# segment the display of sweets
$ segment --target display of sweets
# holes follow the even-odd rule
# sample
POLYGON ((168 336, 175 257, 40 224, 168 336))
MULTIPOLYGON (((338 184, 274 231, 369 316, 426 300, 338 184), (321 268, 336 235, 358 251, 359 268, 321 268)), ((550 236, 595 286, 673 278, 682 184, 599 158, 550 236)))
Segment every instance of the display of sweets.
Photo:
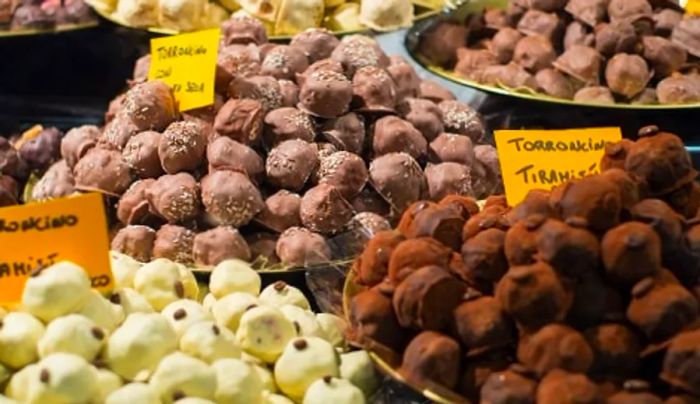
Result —
POLYGON ((151 57, 145 56, 136 63, 131 89, 111 102, 105 127, 85 126, 72 129, 60 141, 60 156, 33 188, 33 200, 45 200, 83 191, 99 191, 115 199, 113 215, 120 221, 114 232, 112 248, 144 262, 159 258, 206 267, 231 258, 291 266, 306 266, 346 257, 333 257, 328 239, 347 232, 370 235, 388 228, 411 203, 423 199, 439 200, 449 192, 479 198, 501 191, 500 169, 495 148, 486 142, 486 130, 479 114, 433 82, 419 79, 413 67, 400 57, 388 57, 373 38, 355 35, 338 39, 325 30, 313 29, 294 36, 289 45, 268 44, 264 27, 255 19, 232 17, 224 30, 216 71, 216 103, 210 107, 179 113, 171 88, 159 81, 145 81, 151 57))
POLYGON ((37 272, 28 278, 18 310, 3 311, 0 321, 0 383, 4 389, 0 402, 36 404, 125 403, 258 403, 262 404, 317 403, 361 404, 378 388, 378 379, 369 356, 365 351, 348 352, 346 348, 344 319, 333 315, 311 312, 309 302, 300 290, 280 281, 262 289, 260 276, 246 263, 239 260, 225 260, 212 271, 207 293, 200 289, 192 273, 182 265, 163 258, 143 265, 120 253, 113 253, 112 264, 116 287, 107 299, 90 288, 90 281, 83 269, 70 262, 62 262, 37 272))
POLYGON ((83 0, 67 0, 63 1, 53 0, 40 0, 36 1, 26 0, 2 0, 0 4, 0 31, 7 30, 13 31, 32 30, 48 30, 63 26, 92 22, 96 22, 96 16, 83 0))
POLYGON ((554 97, 586 103, 681 104, 700 102, 700 71, 696 68, 700 53, 700 17, 685 13, 678 1, 618 0, 514 0, 504 9, 487 9, 482 13, 469 17, 465 23, 443 22, 424 35, 420 47, 420 54, 432 63, 454 70, 457 75, 483 84, 535 91, 554 97))
POLYGON ((700 227, 700 191, 695 170, 680 138, 651 125, 640 130, 638 141, 625 140, 607 146, 601 164, 603 173, 566 182, 550 191, 532 190, 518 206, 508 207, 504 197, 489 197, 480 211, 473 199, 451 195, 438 202, 420 201, 409 206, 396 229, 377 233, 352 266, 354 282, 363 288, 348 302, 352 339, 369 348, 383 346, 401 356, 400 371, 409 382, 439 384, 477 403, 696 403, 700 398, 700 336, 699 325, 700 227))

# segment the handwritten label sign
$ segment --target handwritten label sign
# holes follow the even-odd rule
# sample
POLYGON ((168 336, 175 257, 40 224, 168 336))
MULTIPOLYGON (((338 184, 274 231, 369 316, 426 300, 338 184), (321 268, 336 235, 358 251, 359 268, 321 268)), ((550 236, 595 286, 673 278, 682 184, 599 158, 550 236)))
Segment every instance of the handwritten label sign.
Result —
POLYGON ((598 173, 600 172, 600 161, 604 154, 605 144, 620 141, 622 137, 620 128, 594 128, 590 129, 554 130, 503 130, 494 132, 507 199, 509 204, 513 206, 522 201, 528 192, 533 189, 549 189, 568 180, 598 173))
POLYGON ((93 287, 103 292, 108 291, 113 285, 109 256, 109 240, 102 196, 98 194, 87 194, 79 196, 60 199, 48 202, 0 208, 0 304, 12 304, 20 301, 25 281, 33 271, 60 261, 69 260, 82 267, 87 271, 92 281, 93 287))
POLYGON ((212 29, 203 31, 167 37, 151 39, 151 63, 148 76, 148 80, 160 80, 170 85, 179 103, 179 110, 184 111, 211 105, 214 101, 214 86, 217 56, 220 36, 220 29, 212 29))
POLYGON ((699 15, 700 15, 700 0, 686 0, 685 3, 685 11, 690 14, 699 15))

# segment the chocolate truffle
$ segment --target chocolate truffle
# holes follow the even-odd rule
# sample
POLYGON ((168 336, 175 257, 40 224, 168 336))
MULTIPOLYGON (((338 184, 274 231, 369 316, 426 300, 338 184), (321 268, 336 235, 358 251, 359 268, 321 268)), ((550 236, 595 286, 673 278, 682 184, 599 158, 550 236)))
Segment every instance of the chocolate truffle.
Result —
POLYGON ((554 202, 554 210, 565 222, 574 223, 579 223, 594 231, 604 231, 613 227, 619 223, 622 204, 619 187, 602 176, 589 176, 566 184, 561 190, 560 199, 554 202))
POLYGON ((56 128, 47 128, 42 130, 34 137, 22 143, 19 147, 19 155, 27 164, 31 170, 40 171, 45 171, 51 164, 60 159, 61 155, 60 149, 63 133, 56 128))
POLYGON ((345 234, 338 240, 342 240, 343 245, 342 249, 352 255, 356 255, 362 252, 368 241, 376 234, 380 232, 390 230, 391 226, 388 220, 378 214, 371 212, 360 212, 355 214, 347 224, 345 234))
POLYGON ((264 208, 255 218, 256 221, 271 230, 280 233, 288 228, 301 225, 301 220, 299 215, 299 211, 301 202, 301 197, 297 194, 284 190, 280 190, 266 199, 264 208))
POLYGON ((442 133, 433 140, 429 146, 429 154, 432 160, 438 162, 450 162, 459 163, 469 167, 473 165, 475 160, 475 156, 473 142, 469 137, 461 135, 446 133, 442 133))
POLYGON ((610 0, 570 0, 566 5, 565 10, 578 20, 583 22, 592 27, 594 27, 601 22, 607 17, 607 7, 610 0))
POLYGON ((491 228, 495 228, 503 230, 508 230, 509 224, 505 216, 506 210, 504 207, 498 206, 490 206, 488 207, 484 207, 482 211, 472 216, 465 224, 462 235, 463 240, 465 241, 475 236, 480 232, 491 228))
POLYGON ((590 371, 592 375, 608 379, 617 380, 633 377, 639 369, 640 363, 639 357, 642 347, 639 337, 632 329, 622 324, 608 323, 589 328, 583 334, 593 351, 594 359, 590 371))
POLYGON ((370 165, 369 170, 370 180, 373 187, 395 210, 399 212, 403 211, 406 207, 420 198, 422 188, 425 187, 425 178, 421 169, 417 162, 409 154, 403 153, 390 153, 381 156, 373 160, 370 165))
POLYGON ((560 404, 568 404, 572 403, 583 404, 597 404, 603 402, 603 397, 597 385, 583 374, 570 373, 559 369, 555 369, 547 374, 541 381, 537 389, 537 402, 543 403, 560 404))
POLYGON ((425 266, 436 266, 447 267, 452 255, 451 249, 432 238, 424 237, 415 239, 408 239, 398 244, 394 249, 389 260, 388 273, 389 280, 395 285, 399 284, 414 271, 425 266))
POLYGON ((331 58, 319 60, 313 63, 302 73, 297 75, 296 79, 296 83, 301 87, 310 76, 315 73, 319 71, 325 71, 329 70, 340 74, 344 76, 344 72, 343 67, 340 62, 336 61, 331 58))
POLYGON ((573 288, 574 300, 567 317, 567 322, 572 326, 582 329, 597 325, 606 320, 613 320, 618 321, 624 318, 625 302, 619 292, 607 283, 596 273, 592 273, 579 278, 573 288))
POLYGON ((641 56, 619 53, 609 60, 606 69, 605 75, 609 88, 614 92, 628 98, 632 98, 641 92, 646 86, 651 77, 651 74, 645 60, 641 56))
POLYGON ((309 115, 305 112, 293 107, 283 107, 271 111, 264 117, 264 143, 267 148, 271 148, 286 140, 299 139, 309 142, 313 142, 315 135, 314 125, 309 115))
POLYGON ((454 72, 458 75, 471 80, 479 80, 485 68, 499 64, 497 58, 490 50, 484 49, 479 49, 459 48, 457 51, 457 62, 454 68, 454 72))
POLYGON ((527 35, 540 35, 548 39, 553 42, 558 38, 561 33, 562 27, 561 21, 559 17, 556 13, 549 13, 533 9, 529 9, 519 21, 516 28, 521 32, 527 35))
POLYGON ((257 183, 260 183, 265 173, 265 166, 263 160, 257 152, 248 146, 226 137, 219 137, 208 144, 206 154, 210 172, 220 170, 229 170, 241 172, 257 183))
MULTIPOLYGON (((282 103, 282 99, 281 90, 278 81, 274 78, 270 76, 261 76, 257 75, 248 77, 239 76, 229 83, 228 92, 231 98, 242 99, 250 99, 259 101, 263 108, 264 112, 266 112, 280 107, 282 103)), ((227 117, 227 121, 231 121, 227 117)))
POLYGON ((519 403, 535 403, 535 397, 537 386, 537 381, 524 369, 520 369, 521 365, 515 364, 511 368, 499 372, 491 373, 485 380, 480 393, 480 402, 494 404, 519 403))
POLYGON ((455 250, 459 250, 461 246, 461 232, 465 221, 460 211, 449 205, 443 205, 441 206, 423 201, 412 205, 403 215, 400 223, 398 229, 409 238, 428 237, 432 237, 443 244, 455 250))
POLYGON ((374 190, 372 186, 366 186, 356 197, 349 201, 356 212, 372 212, 384 217, 389 217, 391 208, 389 204, 374 190))
POLYGON ((700 384, 698 378, 698 360, 700 356, 700 330, 694 330, 681 333, 671 340, 664 359, 661 378, 668 383, 695 396, 700 395, 700 384))
POLYGON ((360 112, 394 112, 397 99, 396 87, 392 78, 386 70, 375 66, 369 66, 358 69, 352 79, 353 107, 360 112))
POLYGON ((17 182, 13 178, 9 176, 4 175, 0 175, 0 206, 9 206, 18 204, 19 198, 19 191, 17 182))
POLYGON ((416 217, 419 213, 432 207, 436 207, 435 203, 430 201, 420 200, 411 204, 405 209, 401 215, 400 220, 396 228, 400 232, 410 238, 413 238, 416 231, 413 223, 416 217))
POLYGON ((246 77, 258 75, 261 69, 261 56, 258 47, 252 44, 247 45, 233 44, 221 48, 217 56, 217 61, 215 77, 215 88, 218 93, 225 93, 232 80, 237 77, 246 77))
POLYGON ((324 122, 321 129, 325 138, 339 150, 346 151, 360 155, 362 154, 365 137, 365 128, 364 119, 353 111, 339 117, 324 122))
POLYGON ((537 86, 533 76, 521 66, 512 62, 505 65, 498 65, 486 67, 481 74, 480 81, 483 84, 510 88, 513 89, 524 88, 535 89, 537 86))
POLYGON ((519 64, 530 72, 534 73, 542 69, 550 67, 556 56, 555 51, 550 41, 545 37, 538 35, 531 35, 523 38, 518 41, 513 54, 513 61, 519 64))
MULTIPOLYGON (((507 15, 505 10, 501 8, 495 8, 487 7, 483 13, 483 24, 485 28, 497 30, 509 26, 510 22, 507 15)), ((468 22, 467 26, 475 27, 468 22)))
POLYGON ((302 223, 310 230, 325 234, 333 234, 339 232, 347 223, 352 217, 354 213, 351 205, 346 201, 335 187, 326 183, 322 183, 307 191, 302 198, 300 208, 300 215, 302 223))
POLYGON ((465 348, 467 356, 473 356, 480 355, 488 351, 510 345, 515 339, 515 331, 511 319, 506 315, 501 306, 495 298, 490 296, 481 296, 477 295, 461 303, 453 312, 455 333, 459 340, 465 348))
POLYGON ((227 259, 238 259, 246 261, 251 261, 251 252, 245 240, 236 229, 226 226, 222 226, 197 234, 194 239, 193 246, 193 252, 195 264, 207 266, 214 266, 227 259))
POLYGON ((469 31, 465 26, 458 24, 445 21, 438 24, 424 35, 421 35, 421 39, 419 46, 420 53, 426 57, 430 62, 441 66, 448 67, 454 63, 457 49, 466 47, 469 31))
POLYGON ((372 141, 372 145, 375 156, 379 156, 391 153, 406 153, 417 159, 423 157, 427 151, 427 143, 421 132, 416 129, 411 123, 395 116, 387 116, 378 120, 374 125, 372 141))
POLYGON ((698 319, 698 302, 690 292, 677 283, 665 282, 661 279, 648 277, 643 279, 636 284, 632 290, 632 300, 627 309, 627 317, 629 321, 643 332, 649 342, 654 343, 663 342, 682 330, 687 326, 698 319))
POLYGON ((518 345, 517 356, 520 362, 540 376, 545 376, 550 370, 560 369, 576 373, 586 373, 593 363, 593 351, 581 333, 565 325, 559 324, 549 324, 532 334, 521 337, 518 345))
POLYGON ((133 258, 138 261, 146 263, 151 261, 151 256, 156 236, 156 231, 147 226, 139 225, 130 225, 119 230, 112 240, 111 245, 111 250, 125 254, 133 258))
POLYGON ((293 80, 298 73, 302 73, 308 67, 309 63, 308 59, 303 52, 299 52, 296 47, 285 45, 277 45, 267 52, 263 60, 261 67, 261 74, 265 75, 269 75, 278 79, 293 80))
POLYGON ((456 386, 459 375, 459 368, 460 348, 456 341, 442 334, 431 331, 424 331, 413 339, 406 348, 403 357, 401 372, 408 380, 414 380, 419 382, 431 381, 451 389, 456 386))
POLYGON ((405 342, 406 334, 401 328, 394 312, 391 299, 378 291, 375 287, 359 293, 353 297, 350 303, 350 311, 348 315, 350 323, 352 327, 351 335, 352 339, 370 347, 374 341, 398 352, 403 348, 405 342))
POLYGON ((258 232, 250 235, 245 238, 251 253, 251 261, 255 268, 263 268, 277 264, 281 261, 275 252, 278 236, 273 234, 258 232))
POLYGON ((157 231, 152 254, 152 258, 165 258, 179 263, 186 264, 193 263, 193 245, 195 236, 194 232, 181 226, 171 225, 164 225, 157 231))
POLYGON ((515 319, 516 323, 523 329, 535 330, 549 323, 563 320, 572 302, 572 295, 566 291, 558 276, 548 264, 542 262, 538 262, 530 265, 511 267, 499 282, 496 288, 495 295, 501 304, 505 312, 515 319))
POLYGON ((158 148, 162 134, 152 131, 144 131, 130 138, 122 152, 122 156, 124 160, 130 167, 135 174, 141 178, 154 178, 164 173, 158 153, 158 148))
POLYGON ((539 229, 536 239, 539 253, 538 257, 548 263, 561 274, 575 279, 596 271, 598 265, 600 252, 599 241, 595 236, 587 230, 570 226, 563 222, 553 219, 549 219, 539 229))
POLYGON ((229 99, 221 108, 216 115, 213 128, 219 136, 228 137, 244 144, 251 145, 257 144, 263 130, 264 108, 260 101, 253 99, 229 99))
POLYGON ((41 7, 33 5, 21 5, 15 9, 10 26, 12 30, 35 29, 44 30, 50 28, 55 25, 55 21, 50 14, 43 10, 41 7))
POLYGON ((587 46, 579 45, 574 45, 568 49, 553 62, 554 67, 584 83, 589 84, 596 84, 600 83, 601 56, 595 49, 587 46))
POLYGON ((100 131, 98 127, 91 125, 84 125, 68 131, 61 141, 60 149, 62 157, 64 158, 67 165, 72 169, 77 163, 90 149, 94 148, 100 135, 100 131))
POLYGON ((691 76, 675 73, 659 82, 656 89, 658 99, 661 104, 680 104, 700 102, 700 84, 696 78, 691 76))
POLYGON ((329 262, 331 258, 331 250, 324 237, 305 228, 299 227, 291 227, 283 232, 278 239, 276 247, 276 253, 282 263, 293 266, 305 266, 329 262))
POLYGON ((280 92, 282 100, 281 103, 282 107, 294 107, 298 105, 299 99, 299 92, 300 90, 298 85, 292 81, 288 80, 277 80, 280 87, 280 92))
POLYGON ((563 41, 563 47, 565 51, 576 45, 586 46, 589 47, 594 45, 595 40, 595 36, 584 24, 577 21, 575 21, 568 25, 565 31, 563 41))
POLYGON ((547 68, 541 70, 535 75, 535 79, 540 89, 546 94, 554 97, 568 99, 573 99, 578 87, 573 81, 555 69, 547 68))
POLYGON ((425 79, 420 82, 419 89, 419 97, 430 100, 437 103, 447 100, 456 100, 456 96, 452 92, 436 82, 428 79, 425 79))
POLYGON ((540 215, 532 215, 515 223, 506 233, 504 241, 504 252, 509 265, 513 266, 533 264, 536 260, 537 248, 537 231, 546 218, 540 215))
POLYGON ((619 53, 635 53, 639 44, 639 39, 634 27, 630 21, 623 20, 620 20, 609 23, 601 23, 595 27, 595 46, 599 53, 607 57, 612 57, 619 53))
POLYGON ((674 28, 683 20, 683 13, 679 11, 669 8, 659 8, 652 16, 654 23, 655 34, 664 37, 670 37, 674 28))
POLYGON ((523 36, 520 32, 510 27, 504 27, 497 32, 492 39, 490 47, 490 51, 495 57, 498 63, 505 64, 509 63, 512 59, 515 48, 523 36))
POLYGON ((601 161, 601 168, 603 171, 614 168, 620 169, 624 169, 625 162, 629 149, 635 143, 628 139, 623 139, 615 143, 607 143, 605 146, 605 154, 601 161))
POLYGON ((137 134, 141 131, 131 120, 122 113, 121 113, 105 125, 102 136, 99 138, 100 143, 105 143, 109 146, 121 150, 126 145, 129 139, 137 134))
POLYGON ((396 89, 396 100, 402 100, 408 97, 416 97, 419 92, 420 79, 415 69, 401 56, 395 55, 390 57, 390 64, 386 69, 394 82, 396 89))
POLYGON ((209 174, 201 180, 202 201, 209 217, 213 223, 224 225, 230 225, 237 228, 248 224, 256 214, 263 210, 264 202, 259 191, 246 175, 233 171, 222 170, 213 172, 209 174))
POLYGON ((398 111, 401 116, 415 127, 423 136, 426 140, 431 141, 435 139, 438 135, 444 131, 442 111, 436 104, 429 100, 417 98, 406 98, 403 102, 398 105, 398 111))
POLYGON ((121 197, 117 205, 117 217, 121 223, 126 225, 135 224, 143 224, 150 212, 150 207, 147 190, 153 184, 157 181, 153 179, 147 179, 134 182, 121 197))
POLYGON ((174 174, 181 171, 191 171, 200 166, 205 155, 207 144, 206 128, 205 124, 192 121, 178 121, 171 124, 160 137, 158 145, 158 154, 162 166, 165 172, 169 174, 174 174))
POLYGON ((528 192, 523 200, 507 213, 508 222, 513 224, 519 221, 535 215, 547 218, 554 216, 550 204, 551 192, 540 189, 533 189, 528 192))
MULTIPOLYGON (((34 201, 42 201, 50 199, 58 198, 70 195, 75 192, 75 181, 73 173, 64 160, 60 160, 52 165, 41 178, 37 182, 32 190, 31 199, 34 201)), ((13 191, 13 201, 17 201, 17 196, 13 191)), ((12 179, 12 177, 5 175, 0 178, 8 178, 12 179)))
POLYGON ((227 20, 222 23, 221 28, 225 45, 238 44, 247 44, 252 43, 257 45, 261 45, 267 42, 267 32, 262 22, 243 13, 239 12, 234 14, 227 20))
POLYGON ((687 60, 687 52, 680 46, 663 37, 657 36, 645 36, 642 39, 644 49, 643 54, 644 58, 648 61, 657 77, 666 77, 679 70, 684 65, 687 60))
POLYGON ((432 200, 439 200, 449 194, 456 194, 460 195, 473 196, 474 192, 472 188, 472 173, 470 168, 462 164, 450 162, 435 164, 429 164, 425 170, 425 176, 428 186, 429 195, 432 200))
POLYGON ((307 76, 301 85, 299 97, 299 107, 312 115, 324 118, 335 118, 347 112, 353 95, 353 87, 351 82, 343 74, 330 70, 318 70, 307 76))
POLYGON ((614 21, 620 19, 633 19, 642 16, 650 16, 652 13, 652 8, 648 1, 649 0, 610 0, 608 7, 608 14, 611 20, 614 21))
POLYGON ((319 184, 329 184, 336 188, 343 198, 350 200, 359 194, 364 187, 368 180, 369 175, 363 159, 358 155, 344 151, 340 151, 322 159, 318 170, 319 184))
POLYGON ((442 112, 445 131, 456 134, 462 134, 468 136, 474 142, 478 142, 484 137, 485 129, 480 116, 476 110, 464 103, 457 101, 446 100, 438 104, 442 112))
POLYGON ((374 39, 370 37, 362 35, 352 35, 343 37, 338 45, 331 54, 331 59, 341 63, 348 78, 352 78, 357 70, 364 67, 371 66, 385 68, 389 66, 389 59, 374 39))
POLYGON ((199 186, 194 178, 190 174, 184 173, 179 173, 172 175, 165 175, 160 177, 153 183, 148 186, 145 191, 152 210, 164 219, 171 223, 178 223, 187 221, 195 218, 200 212, 199 186))
POLYGON ((282 142, 269 152, 266 162, 266 172, 268 181, 272 184, 278 187, 296 191, 302 189, 313 170, 315 170, 318 164, 318 153, 315 145, 299 139, 293 139, 282 142))
POLYGON ((664 402, 661 398, 651 393, 649 383, 643 380, 628 380, 624 382, 623 390, 616 393, 608 398, 607 401, 610 404, 630 404, 634 403, 647 404, 663 404, 664 402))
POLYGON ((630 286, 648 276, 653 276, 661 270, 661 242, 659 237, 649 225, 637 222, 629 222, 620 225, 608 231, 603 238, 601 245, 601 255, 608 277, 615 282, 630 286))
POLYGON ((124 100, 122 112, 140 131, 149 130, 161 131, 167 129, 165 128, 178 118, 177 104, 172 91, 170 87, 164 83, 156 80, 137 84, 128 91, 124 100))
POLYGON ((78 162, 74 168, 73 172, 75 177, 76 189, 87 191, 96 191, 114 195, 119 195, 127 189, 132 181, 130 170, 128 164, 124 161, 120 152, 100 147, 96 147, 87 152, 78 162))
POLYGON ((150 53, 137 59, 134 66, 132 77, 132 81, 137 82, 146 82, 150 68, 151 62, 151 57, 150 53))
POLYGON ((436 331, 445 330, 452 321, 452 312, 459 304, 466 289, 466 284, 451 275, 447 270, 437 266, 425 266, 414 271, 397 286, 392 299, 394 309, 399 323, 402 327, 423 330, 432 330, 436 331))
POLYGON ((299 49, 306 55, 310 63, 330 57, 332 51, 338 46, 339 41, 333 33, 323 28, 310 28, 293 36, 291 40, 290 45, 299 49))
POLYGON ((604 104, 614 104, 615 100, 612 93, 608 87, 598 86, 594 86, 590 87, 585 87, 576 92, 574 96, 574 101, 583 103, 604 104))
POLYGON ((356 274, 358 283, 368 286, 373 286, 381 282, 388 273, 388 268, 389 260, 394 249, 397 245, 405 239, 403 235, 395 231, 388 230, 376 233, 369 241, 362 252, 356 260, 356 265, 353 266, 353 270, 356 274))

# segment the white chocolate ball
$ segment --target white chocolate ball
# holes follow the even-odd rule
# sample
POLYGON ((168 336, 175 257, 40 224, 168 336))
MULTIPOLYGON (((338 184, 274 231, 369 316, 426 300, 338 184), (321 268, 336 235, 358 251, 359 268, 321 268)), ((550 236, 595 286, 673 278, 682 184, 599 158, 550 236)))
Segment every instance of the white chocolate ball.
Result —
POLYGON ((187 397, 174 402, 177 404, 217 404, 213 401, 201 398, 193 397, 187 397))
POLYGON ((115 251, 111 251, 110 254, 111 267, 114 280, 114 289, 133 288, 133 282, 135 275, 144 264, 125 254, 120 253, 115 251))
POLYGON ((148 383, 154 387, 162 401, 167 404, 172 403, 177 395, 182 394, 186 397, 196 397, 210 399, 214 398, 217 387, 217 375, 214 369, 204 362, 200 360, 180 352, 175 352, 165 357, 161 362, 148 383))
POLYGON ((262 403, 265 404, 294 404, 294 402, 288 398, 282 395, 274 394, 267 391, 266 391, 264 392, 263 393, 263 399, 262 403))
POLYGON ((335 350, 331 344, 321 338, 313 337, 300 337, 290 341, 275 364, 274 371, 275 379, 280 390, 294 400, 301 400, 304 396, 307 389, 313 382, 325 376, 339 376, 339 361, 335 350))
POLYGON ((46 331, 38 343, 38 350, 39 356, 43 358, 57 352, 69 353, 77 355, 83 358, 87 361, 92 361, 102 349, 107 339, 107 332, 101 327, 91 320, 81 315, 75 314, 57 318, 46 327, 46 331))
POLYGON ((317 313, 316 318, 317 322, 324 332, 326 340, 336 347, 341 347, 345 345, 345 332, 347 325, 344 319, 338 316, 328 313, 317 313))
POLYGON ((213 308, 214 305, 217 301, 216 297, 211 293, 207 293, 204 297, 202 303, 202 304, 206 311, 212 312, 213 308))
POLYGON ((98 393, 93 402, 104 403, 109 396, 115 391, 121 388, 123 384, 122 379, 116 374, 106 369, 97 369, 97 375, 98 393))
POLYGON ((273 363, 280 355, 289 341, 296 336, 296 331, 294 325, 278 309, 268 306, 256 306, 244 312, 240 320, 240 323, 236 335, 238 342, 243 350, 268 363, 273 363))
POLYGON ((258 376, 261 381, 262 385, 262 389, 265 391, 272 392, 272 393, 277 392, 277 389, 272 372, 266 367, 263 365, 255 364, 251 364, 258 376))
POLYGON ((192 270, 188 267, 182 264, 177 263, 178 268, 180 275, 180 280, 184 287, 185 298, 195 300, 199 299, 199 285, 197 280, 192 270))
POLYGON ((328 403, 341 404, 365 404, 365 399, 361 390, 348 381, 342 379, 329 377, 324 377, 317 380, 309 386, 303 400, 303 404, 324 404, 328 403))
POLYGON ((158 21, 158 0, 118 0, 117 9, 115 13, 116 18, 123 20, 127 25, 137 27, 144 27, 155 26, 158 21))
POLYGON ((190 31, 195 30, 200 27, 203 19, 206 5, 206 1, 200 0, 159 0, 160 11, 159 16, 159 22, 162 27, 180 31, 190 31))
POLYGON ((180 299, 185 298, 185 288, 181 278, 179 265, 171 261, 164 259, 157 259, 145 265, 136 273, 134 280, 134 287, 137 292, 143 296, 155 310, 159 311, 172 302, 180 299))
POLYGON ((37 370, 28 378, 26 403, 87 403, 98 394, 98 390, 96 369, 84 359, 76 355, 65 353, 55 353, 48 356, 37 363, 37 370))
POLYGON ((177 346, 177 338, 175 332, 169 323, 162 315, 155 313, 135 313, 128 316, 124 322, 109 338, 105 356, 109 367, 126 380, 147 380, 162 358, 174 351, 177 346))
POLYGON ((20 403, 16 401, 5 396, 0 394, 0 404, 18 404, 20 403))
POLYGON ((213 322, 209 321, 195 323, 187 329, 180 339, 179 347, 182 352, 204 361, 210 364, 219 359, 230 358, 240 358, 241 354, 241 350, 237 342, 234 334, 229 329, 217 325, 213 322))
POLYGON ((225 327, 234 332, 236 332, 239 326, 240 320, 244 312, 251 306, 260 304, 258 298, 249 294, 240 292, 236 292, 228 295, 223 298, 218 300, 212 307, 212 313, 216 321, 220 326, 225 327))
POLYGON ((259 378, 252 365, 238 359, 229 358, 218 360, 212 364, 217 376, 216 401, 219 403, 256 403, 260 402, 262 395, 262 383, 259 378))
POLYGON ((150 385, 142 383, 131 383, 125 385, 112 393, 106 399, 105 404, 162 404, 155 390, 150 385))
POLYGON ((341 378, 348 380, 361 390, 367 398, 372 395, 377 389, 380 383, 380 378, 370 357, 366 351, 360 350, 341 354, 340 357, 340 374, 341 378))
POLYGON ((166 306, 161 313, 168 321, 175 331, 179 340, 189 327, 199 322, 212 320, 211 314, 204 309, 199 303, 193 300, 185 299, 181 299, 173 302, 166 306))
POLYGON ((325 334, 316 320, 314 313, 309 310, 302 309, 298 306, 290 305, 285 305, 279 308, 286 318, 294 324, 297 331, 297 336, 313 336, 325 339, 325 334))
POLYGON ((213 270, 210 278, 209 287, 212 294, 218 299, 234 292, 242 292, 251 294, 255 296, 260 295, 261 281, 260 275, 246 262, 236 259, 230 259, 219 263, 213 270))
POLYGON ((105 298, 96 290, 92 290, 88 299, 82 309, 76 312, 92 320, 99 326, 111 332, 119 326, 124 320, 125 316, 123 308, 119 305, 114 304, 105 298))
POLYGON ((288 304, 295 305, 307 310, 311 308, 308 300, 304 295, 302 291, 297 288, 287 284, 281 280, 266 287, 260 294, 259 298, 261 302, 273 306, 279 307, 288 304))
POLYGON ((121 306, 126 316, 127 316, 133 313, 153 313, 154 309, 144 297, 133 289, 129 288, 125 288, 120 290, 115 291, 109 300, 121 306))
POLYGON ((28 394, 29 383, 31 379, 38 377, 39 367, 37 364, 31 364, 26 366, 12 376, 5 390, 5 394, 10 398, 20 402, 27 402, 28 394))
POLYGON ((80 267, 70 262, 65 261, 56 264, 28 278, 22 296, 22 306, 27 311, 43 321, 48 322, 60 316, 79 310, 88 299, 91 291, 91 283, 85 271, 80 267))
POLYGON ((2 319, 0 331, 0 363, 12 368, 19 369, 37 360, 38 354, 36 345, 45 333, 45 327, 41 322, 30 314, 19 312, 11 312, 2 319))

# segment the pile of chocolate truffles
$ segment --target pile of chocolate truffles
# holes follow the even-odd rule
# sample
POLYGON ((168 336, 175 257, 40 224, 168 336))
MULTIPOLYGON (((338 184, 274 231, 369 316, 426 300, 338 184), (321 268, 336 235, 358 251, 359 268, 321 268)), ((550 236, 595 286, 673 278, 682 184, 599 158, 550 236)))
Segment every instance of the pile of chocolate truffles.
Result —
POLYGON ((700 399, 700 341, 698 302, 700 287, 700 185, 695 182, 696 174, 680 137, 646 126, 637 141, 626 140, 607 146, 601 174, 570 181, 550 191, 532 190, 519 205, 509 209, 503 197, 490 197, 480 212, 472 199, 451 195, 439 202, 419 201, 407 209, 396 229, 377 233, 353 264, 354 281, 365 288, 351 299, 349 316, 354 340, 367 347, 390 350, 402 356, 400 371, 410 382, 433 383, 455 391, 474 402, 493 403, 664 403, 697 403, 700 399))
POLYGON ((677 1, 665 0, 512 0, 506 9, 487 9, 477 15, 470 15, 464 23, 443 22, 425 34, 420 44, 419 53, 432 63, 454 70, 456 75, 487 85, 533 90, 550 96, 584 103, 681 104, 700 102, 700 73, 697 63, 700 59, 700 16, 684 15, 677 1))
POLYGON ((0 31, 5 30, 52 29, 58 26, 85 23, 91 21, 96 21, 96 17, 88 5, 82 0, 49 1, 47 0, 0 0, 0 31))
POLYGON ((267 43, 264 27, 256 20, 238 15, 226 23, 216 69, 216 102, 213 106, 180 114, 170 88, 160 81, 145 81, 150 61, 148 55, 137 62, 131 89, 111 103, 104 129, 86 125, 69 131, 61 143, 62 160, 53 165, 34 190, 36 199, 47 199, 78 191, 99 191, 119 198, 115 214, 122 227, 114 235, 112 248, 144 262, 163 257, 182 263, 211 266, 229 257, 292 266, 316 264, 343 257, 332 257, 328 238, 347 233, 370 234, 390 228, 390 220, 397 218, 409 204, 421 199, 439 200, 449 192, 481 198, 500 190, 501 180, 495 147, 482 143, 486 131, 477 112, 434 83, 420 80, 412 67, 399 57, 388 57, 371 37, 353 35, 339 40, 326 30, 312 29, 296 35, 289 46, 267 43))

